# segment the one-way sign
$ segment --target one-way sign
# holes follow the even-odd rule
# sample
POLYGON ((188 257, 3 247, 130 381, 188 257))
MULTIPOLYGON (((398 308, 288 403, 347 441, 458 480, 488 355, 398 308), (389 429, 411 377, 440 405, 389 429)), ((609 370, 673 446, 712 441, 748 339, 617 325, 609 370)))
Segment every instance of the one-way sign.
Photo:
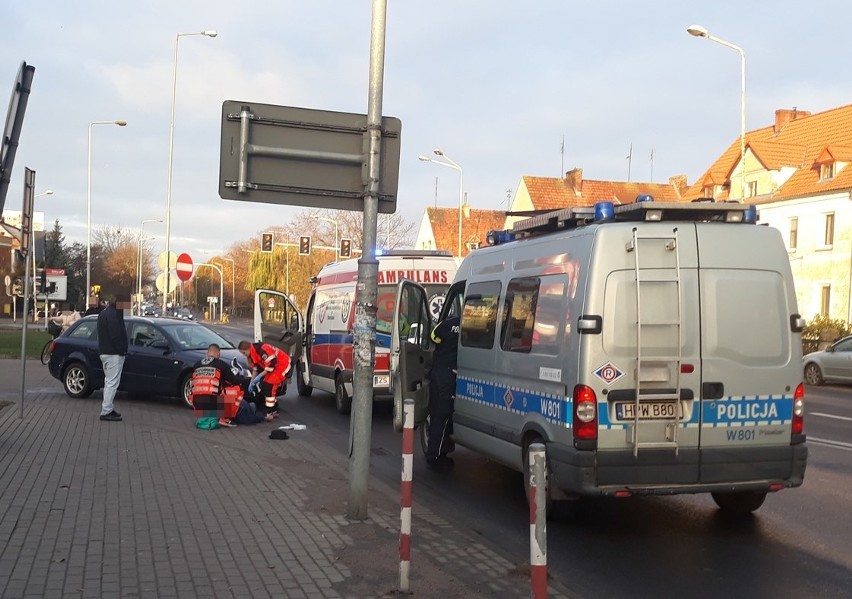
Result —
MULTIPOLYGON (((367 174, 369 139, 367 115, 233 101, 225 101, 223 105, 219 184, 219 196, 224 199, 346 210, 362 211, 367 174)), ((399 168, 401 121, 393 117, 382 117, 378 213, 395 213, 399 168)))

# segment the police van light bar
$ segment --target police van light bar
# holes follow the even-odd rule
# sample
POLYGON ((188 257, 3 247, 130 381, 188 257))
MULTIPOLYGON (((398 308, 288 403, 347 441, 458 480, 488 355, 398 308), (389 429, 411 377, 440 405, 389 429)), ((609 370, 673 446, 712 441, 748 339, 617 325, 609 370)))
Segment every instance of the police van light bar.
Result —
POLYGON ((514 233, 504 230, 491 230, 486 235, 486 241, 489 245, 494 246, 513 241, 515 237, 514 233))
POLYGON ((653 202, 655 201, 652 195, 648 194, 641 194, 636 197, 635 201, 636 203, 647 202, 653 202))
POLYGON ((613 202, 604 201, 596 203, 594 207, 594 222, 605 222, 614 220, 614 206, 613 202))

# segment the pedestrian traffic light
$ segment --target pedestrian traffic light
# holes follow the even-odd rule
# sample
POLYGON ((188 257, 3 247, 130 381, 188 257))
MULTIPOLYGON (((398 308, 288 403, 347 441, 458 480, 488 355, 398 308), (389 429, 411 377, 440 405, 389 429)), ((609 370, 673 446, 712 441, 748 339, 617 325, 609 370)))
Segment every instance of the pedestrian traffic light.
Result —
POLYGON ((299 242, 299 255, 310 255, 311 249, 311 236, 301 236, 299 242))
POLYGON ((340 243, 339 254, 340 252, 340 257, 345 258, 351 257, 351 239, 342 238, 340 243))
POLYGON ((266 233, 262 233, 261 242, 261 252, 266 253, 272 253, 274 245, 273 235, 270 231, 266 233))

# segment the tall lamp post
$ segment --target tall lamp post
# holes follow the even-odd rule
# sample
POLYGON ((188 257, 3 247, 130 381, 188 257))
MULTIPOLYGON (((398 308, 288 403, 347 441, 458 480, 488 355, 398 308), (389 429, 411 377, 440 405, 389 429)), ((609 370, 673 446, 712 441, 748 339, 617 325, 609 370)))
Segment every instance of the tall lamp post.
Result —
POLYGON ((142 253, 144 229, 144 225, 151 222, 162 223, 164 219, 143 219, 141 223, 138 245, 137 260, 137 296, 138 314, 142 316, 142 304, 141 300, 142 290, 142 278, 143 264, 142 253))
POLYGON ((458 238, 457 255, 460 260, 462 256, 462 230, 463 198, 464 200, 463 190, 464 186, 463 181, 463 168, 449 157, 440 149, 434 149, 433 153, 444 158, 446 162, 439 161, 423 155, 418 156, 419 161, 429 162, 457 170, 460 176, 459 183, 459 203, 458 226, 458 238))
POLYGON ((232 303, 231 308, 233 313, 235 309, 235 263, 234 259, 218 255, 213 259, 226 260, 231 262, 232 270, 232 303))
POLYGON ((745 110, 746 86, 746 71, 744 50, 739 46, 714 36, 710 34, 706 28, 700 25, 693 24, 687 28, 687 32, 691 35, 697 37, 702 37, 720 44, 734 50, 739 53, 741 60, 741 132, 740 136, 741 162, 741 196, 740 201, 744 203, 746 195, 745 170, 745 144, 746 122, 745 110))
POLYGON ((88 127, 88 155, 87 178, 87 243, 86 266, 86 285, 85 292, 87 309, 89 306, 89 300, 91 292, 91 170, 91 163, 92 129, 94 125, 117 125, 123 127, 127 125, 126 120, 116 120, 112 121, 95 121, 90 123, 88 127))
POLYGON ((315 219, 320 220, 334 224, 335 228, 335 262, 339 261, 339 226, 337 221, 326 217, 317 216, 310 217, 315 219))
MULTIPOLYGON (((32 235, 33 242, 32 247, 32 253, 33 281, 35 281, 37 272, 35 245, 35 231, 32 235)), ((34 199, 39 197, 52 195, 54 194, 53 190, 47 190, 45 191, 34 195, 34 199)), ((45 331, 47 326, 48 301, 46 291, 45 294, 45 331)), ((37 322, 37 315, 36 302, 34 298, 33 304, 34 308, 33 315, 33 322, 37 322)), ((45 253, 44 258, 46 262, 46 238, 44 239, 45 253)), ((33 295, 33 299, 37 294, 34 284, 33 295)), ((24 307, 24 311, 26 312, 26 307, 24 307)))
POLYGON ((174 131, 176 98, 178 51, 180 38, 186 36, 205 36, 213 38, 218 35, 216 30, 206 30, 196 33, 176 33, 175 40, 173 66, 173 79, 169 139, 168 170, 167 195, 165 246, 165 269, 163 303, 163 314, 167 313, 167 309, 170 281, 171 260, 170 245, 170 217, 172 192, 174 131))

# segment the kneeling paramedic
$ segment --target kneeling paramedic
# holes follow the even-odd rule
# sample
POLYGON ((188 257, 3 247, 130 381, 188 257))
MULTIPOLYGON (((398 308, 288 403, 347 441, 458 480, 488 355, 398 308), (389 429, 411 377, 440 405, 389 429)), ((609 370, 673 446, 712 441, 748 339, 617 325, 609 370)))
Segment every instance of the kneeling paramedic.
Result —
POLYGON ((450 437, 456 385, 456 374, 460 318, 456 316, 444 320, 433 328, 431 337, 436 346, 432 356, 432 366, 429 374, 430 380, 429 394, 430 398, 429 412, 430 422, 427 445, 425 455, 428 467, 452 466, 452 460, 445 455, 453 450, 453 444, 450 437))
POLYGON ((248 379, 234 373, 229 365, 221 359, 221 349, 216 343, 208 346, 207 355, 194 365, 192 373, 190 398, 197 416, 202 417, 217 416, 222 426, 233 426, 230 421, 231 411, 235 414, 236 410, 226 410, 224 392, 226 385, 242 386, 246 384, 248 379))
POLYGON ((264 399, 264 407, 267 414, 278 415, 278 410, 277 396, 280 388, 284 383, 282 393, 286 391, 286 376, 290 369, 290 357, 286 352, 267 343, 252 343, 248 341, 241 341, 237 348, 246 358, 255 375, 249 386, 249 391, 256 387, 260 389, 260 394, 264 399))

